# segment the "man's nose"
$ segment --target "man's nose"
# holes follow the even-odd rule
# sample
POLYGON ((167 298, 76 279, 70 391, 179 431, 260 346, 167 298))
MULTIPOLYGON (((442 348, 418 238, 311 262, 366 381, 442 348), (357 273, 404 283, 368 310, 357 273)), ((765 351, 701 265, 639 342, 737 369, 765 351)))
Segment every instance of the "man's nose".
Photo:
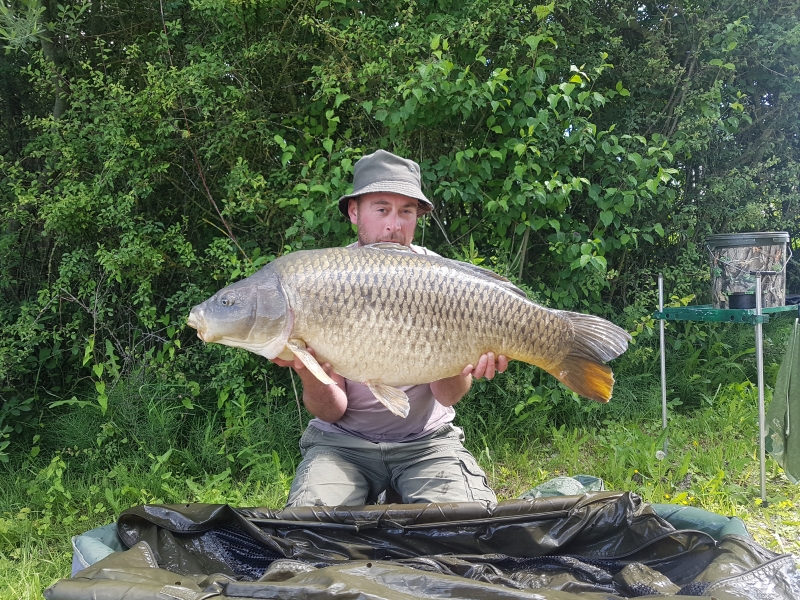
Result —
POLYGON ((387 221, 387 228, 391 230, 401 230, 401 220, 398 214, 392 214, 387 221))

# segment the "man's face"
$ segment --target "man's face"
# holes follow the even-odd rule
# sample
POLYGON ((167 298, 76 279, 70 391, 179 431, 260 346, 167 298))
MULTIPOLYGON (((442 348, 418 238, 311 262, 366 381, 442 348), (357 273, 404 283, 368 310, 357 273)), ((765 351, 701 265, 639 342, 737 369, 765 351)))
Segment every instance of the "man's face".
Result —
POLYGON ((349 200, 348 212, 351 222, 357 225, 359 246, 382 242, 395 242, 407 246, 411 244, 414 236, 417 220, 418 201, 412 197, 390 192, 375 192, 363 194, 358 198, 349 200))

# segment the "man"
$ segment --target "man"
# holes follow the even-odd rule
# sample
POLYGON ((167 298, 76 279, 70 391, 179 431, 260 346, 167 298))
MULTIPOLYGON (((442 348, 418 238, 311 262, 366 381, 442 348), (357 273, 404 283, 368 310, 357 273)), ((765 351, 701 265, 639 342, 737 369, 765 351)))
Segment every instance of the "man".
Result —
MULTIPOLYGON (((453 407, 469 391, 473 379, 484 377, 490 379, 507 368, 507 357, 487 353, 474 365, 466 365, 459 375, 427 384, 403 387, 410 401, 410 414, 404 419, 394 415, 378 401, 367 387, 336 374, 328 363, 321 365, 336 383, 324 385, 299 362, 272 359, 278 366, 292 366, 303 382, 303 402, 314 417, 299 442, 303 456, 291 488, 287 506, 326 505, 359 505, 375 503, 382 491, 393 490, 403 503, 480 501, 495 502, 496 498, 476 460, 463 446, 463 431, 452 424, 455 413, 453 407)), ((362 158, 354 165, 354 192, 339 199, 339 209, 358 229, 358 246, 382 242, 393 242, 408 246, 415 252, 429 254, 426 249, 412 244, 418 218, 434 208, 422 192, 419 164, 382 150, 362 158)))

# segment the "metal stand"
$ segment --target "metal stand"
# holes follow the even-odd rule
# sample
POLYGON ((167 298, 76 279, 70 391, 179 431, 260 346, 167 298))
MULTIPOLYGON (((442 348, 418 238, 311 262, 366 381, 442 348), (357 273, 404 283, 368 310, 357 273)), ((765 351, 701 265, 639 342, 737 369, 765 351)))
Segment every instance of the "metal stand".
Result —
MULTIPOLYGON (((667 429, 667 404, 665 354, 665 321, 662 317, 660 320, 660 362, 662 389, 662 428, 667 429)), ((663 281, 663 274, 659 273, 658 280, 659 306, 659 312, 663 312, 664 306, 663 281)), ((667 455, 668 447, 668 440, 665 435, 663 452, 667 455)))
MULTIPOLYGON (((663 428, 667 427, 666 378, 665 359, 665 321, 728 322, 749 323, 754 325, 757 374, 759 429, 760 486, 762 506, 766 504, 765 447, 764 369, 763 362, 763 324, 769 321, 770 315, 792 312, 800 316, 800 306, 787 306, 762 308, 761 275, 774 275, 774 272, 755 271, 751 273, 756 276, 755 290, 756 302, 756 309, 716 309, 707 305, 664 309, 663 301, 663 274, 658 275, 659 309, 652 317, 660 320, 660 342, 663 428)), ((665 453, 667 443, 665 438, 665 453)))

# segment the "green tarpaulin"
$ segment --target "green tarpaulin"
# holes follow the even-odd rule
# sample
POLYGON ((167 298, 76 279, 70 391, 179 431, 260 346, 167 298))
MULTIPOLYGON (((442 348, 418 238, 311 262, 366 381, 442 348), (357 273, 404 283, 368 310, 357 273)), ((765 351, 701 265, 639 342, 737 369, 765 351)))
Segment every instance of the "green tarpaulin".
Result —
MULTIPOLYGON (((487 506, 479 503, 345 507, 309 507, 279 510, 195 504, 142 506, 123 512, 117 522, 117 537, 126 551, 113 552, 69 579, 61 580, 46 590, 47 600, 71 600, 81 598, 140 600, 227 598, 343 599, 498 598, 549 600, 610 600, 648 595, 653 598, 713 597, 723 600, 767 598, 785 600, 800 598, 800 583, 793 556, 775 554, 729 526, 733 521, 716 514, 704 529, 678 529, 635 494, 626 492, 595 492, 582 495, 513 500, 487 506)), ((681 515, 681 507, 673 507, 683 525, 701 521, 703 510, 681 515)))

